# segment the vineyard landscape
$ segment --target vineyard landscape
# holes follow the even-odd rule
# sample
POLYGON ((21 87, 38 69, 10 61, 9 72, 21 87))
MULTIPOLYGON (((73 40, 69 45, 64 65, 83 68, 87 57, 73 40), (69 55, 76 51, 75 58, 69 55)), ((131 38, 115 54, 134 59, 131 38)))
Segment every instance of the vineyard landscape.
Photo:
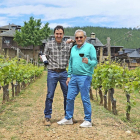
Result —
MULTIPOLYGON (((78 121, 72 125, 64 125, 60 126, 56 123, 64 117, 63 104, 63 97, 59 82, 56 90, 53 105, 53 109, 51 122, 52 126, 44 126, 42 122, 44 118, 44 108, 47 90, 47 69, 43 66, 39 66, 18 58, 11 58, 1 55, 0 56, 0 139, 5 140, 57 140, 55 139, 66 140, 68 139, 73 140, 140 140, 140 67, 130 70, 125 63, 121 63, 118 61, 114 61, 108 60, 102 63, 98 63, 94 71, 92 80, 90 93, 91 97, 92 115, 92 121, 93 127, 89 128, 79 128, 79 125, 83 122, 84 116, 83 107, 80 94, 76 97, 75 103, 74 118, 78 121)), ((93 29, 101 41, 106 45, 106 39, 110 33, 112 41, 121 36, 121 41, 116 44, 115 40, 113 45, 117 45, 130 44, 129 49, 134 44, 136 49, 138 47, 139 37, 136 38, 128 36, 130 32, 138 35, 139 30, 135 29, 122 29, 124 30, 116 29, 109 29, 109 33, 106 34, 107 28, 103 28, 99 29, 98 27, 93 29), (128 33, 124 35, 124 31, 128 33), (98 35, 104 35, 101 37, 98 35), (123 39, 125 43, 122 43, 123 39)), ((22 28, 23 31, 27 31, 26 34, 18 33, 17 39, 23 46, 34 44, 34 49, 42 41, 36 42, 37 38, 36 30, 40 30, 39 26, 32 31, 36 34, 35 38, 32 40, 28 39, 33 36, 29 32, 28 28, 34 26, 34 22, 34 18, 29 19, 33 22, 29 23, 28 27, 22 28), (21 42, 23 36, 27 38, 25 42, 21 42)), ((73 35, 75 30, 80 27, 73 28, 66 28, 66 35, 73 35)), ((47 35, 43 34, 40 39, 45 36, 49 35, 50 31, 46 23, 46 29, 48 29, 47 35)), ((84 30, 88 30, 89 35, 94 27, 84 28, 84 30)))
POLYGON ((0 137, 2 139, 65 139, 69 139, 69 135, 71 135, 71 139, 114 139, 134 139, 139 140, 140 136, 140 120, 139 122, 140 114, 140 69, 138 66, 135 70, 130 70, 126 67, 119 64, 119 62, 113 62, 107 61, 104 63, 98 64, 94 72, 92 82, 92 88, 93 100, 91 100, 92 108, 93 114, 92 112, 93 126, 91 129, 82 129, 78 127, 81 122, 83 117, 83 112, 82 103, 79 94, 77 97, 75 103, 75 111, 74 116, 79 122, 71 126, 58 126, 56 122, 63 117, 63 100, 62 93, 59 85, 56 90, 55 95, 55 101, 53 106, 54 112, 52 118, 52 125, 49 127, 43 126, 42 122, 43 116, 43 110, 46 93, 46 78, 47 70, 44 71, 44 67, 37 67, 30 63, 28 65, 25 60, 20 60, 16 58, 10 59, 1 56, 0 61, 1 68, 0 71, 0 83, 1 87, 0 94, 1 103, 0 108, 0 130, 1 128, 0 137), (13 86, 15 90, 11 87, 13 86))

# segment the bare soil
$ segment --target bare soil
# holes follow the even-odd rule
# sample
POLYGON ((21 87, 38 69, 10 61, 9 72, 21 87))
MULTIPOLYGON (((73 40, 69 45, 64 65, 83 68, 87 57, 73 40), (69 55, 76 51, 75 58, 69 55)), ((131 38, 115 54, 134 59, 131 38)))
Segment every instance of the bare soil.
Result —
MULTIPOLYGON (((0 127, 1 140, 19 140, 17 139, 24 140, 58 140, 56 139, 65 140, 120 140, 140 140, 140 135, 136 134, 131 131, 131 133, 126 133, 129 129, 125 123, 120 120, 118 120, 114 117, 107 111, 102 113, 103 107, 98 105, 91 100, 92 108, 92 118, 93 128, 80 128, 79 126, 83 121, 84 117, 83 106, 81 100, 80 95, 78 95, 75 101, 75 106, 74 117, 78 122, 72 125, 63 125, 61 126, 56 123, 64 117, 63 104, 63 98, 59 83, 57 86, 53 103, 53 111, 51 121, 51 126, 44 126, 42 122, 44 117, 44 109, 46 94, 47 92, 46 81, 42 84, 40 78, 28 88, 31 90, 26 89, 24 94, 19 96, 17 100, 16 98, 11 105, 8 105, 8 109, 15 104, 13 103, 16 102, 15 108, 12 108, 12 114, 14 111, 15 115, 12 118, 6 119, 2 119, 5 114, 6 116, 6 111, 0 114, 1 121, 7 124, 5 126, 2 122, 3 128, 0 127), (16 124, 15 125, 11 125, 10 119, 16 124), (31 95, 26 94, 27 92, 31 92, 31 95), (45 88, 40 89, 42 85, 45 88), (37 93, 41 91, 43 93, 37 93), (36 95, 39 94, 39 96, 36 95), (16 122, 17 120, 18 124, 16 122), (18 105, 19 102, 19 107, 18 105)), ((45 79, 46 72, 41 78, 45 79)), ((93 95, 95 92, 93 89, 93 95)))

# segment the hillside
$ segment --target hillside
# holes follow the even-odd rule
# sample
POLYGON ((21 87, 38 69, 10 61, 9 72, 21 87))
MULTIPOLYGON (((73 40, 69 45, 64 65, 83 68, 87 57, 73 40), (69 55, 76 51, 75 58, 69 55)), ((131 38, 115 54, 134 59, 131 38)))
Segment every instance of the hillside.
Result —
MULTIPOLYGON (((100 27, 96 27, 89 26, 85 27, 71 27, 65 28, 65 35, 68 35, 73 36, 75 31, 75 30, 79 29, 83 29, 85 32, 86 30, 87 36, 90 36, 91 32, 94 32, 97 38, 99 38, 100 41, 104 44, 106 44, 107 40, 106 42, 107 37, 110 37, 111 39, 111 46, 124 46, 124 48, 140 48, 140 29, 132 28, 134 29, 130 28, 129 29, 127 28, 112 28, 100 27)), ((53 35, 53 30, 52 33, 53 35)))

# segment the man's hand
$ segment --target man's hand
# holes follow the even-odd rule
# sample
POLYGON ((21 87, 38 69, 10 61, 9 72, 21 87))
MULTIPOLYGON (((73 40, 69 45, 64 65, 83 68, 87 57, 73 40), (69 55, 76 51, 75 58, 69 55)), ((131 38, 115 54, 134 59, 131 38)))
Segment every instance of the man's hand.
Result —
POLYGON ((68 84, 71 78, 68 77, 66 83, 67 87, 68 85, 68 84))
POLYGON ((67 44, 72 43, 75 41, 71 39, 67 39, 66 43, 69 43, 67 44))
POLYGON ((43 62, 41 55, 39 55, 40 61, 43 62))
POLYGON ((84 57, 83 59, 82 57, 82 62, 88 64, 88 58, 84 57))

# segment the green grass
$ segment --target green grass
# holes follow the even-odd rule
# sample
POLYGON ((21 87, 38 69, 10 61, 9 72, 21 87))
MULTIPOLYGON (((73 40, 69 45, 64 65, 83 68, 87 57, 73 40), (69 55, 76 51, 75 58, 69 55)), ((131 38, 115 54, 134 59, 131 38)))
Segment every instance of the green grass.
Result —
POLYGON ((21 139, 16 136, 12 136, 11 139, 12 140, 19 140, 21 139))
MULTIPOLYGON (((27 87, 23 90, 21 90, 21 94, 20 92, 19 96, 15 96, 11 101, 7 102, 4 104, 0 104, 0 114, 3 114, 1 115, 0 116, 0 129, 2 128, 6 128, 7 131, 9 131, 19 125, 22 125, 22 123, 30 118, 30 112, 32 111, 32 107, 33 105, 41 94, 43 94, 42 90, 43 90, 46 85, 47 84, 43 81, 46 81, 46 71, 45 73, 41 78, 36 80, 36 82, 32 83, 27 87), (30 99, 30 102, 26 102, 26 99, 30 99), (36 87, 35 89, 33 88, 36 87), (38 87, 40 88, 37 88, 38 87)), ((17 139, 14 135, 11 139, 17 139)), ((2 99, 0 96, 0 100, 2 101, 2 99)))
POLYGON ((0 131, 0 139, 5 138, 5 137, 0 131))

